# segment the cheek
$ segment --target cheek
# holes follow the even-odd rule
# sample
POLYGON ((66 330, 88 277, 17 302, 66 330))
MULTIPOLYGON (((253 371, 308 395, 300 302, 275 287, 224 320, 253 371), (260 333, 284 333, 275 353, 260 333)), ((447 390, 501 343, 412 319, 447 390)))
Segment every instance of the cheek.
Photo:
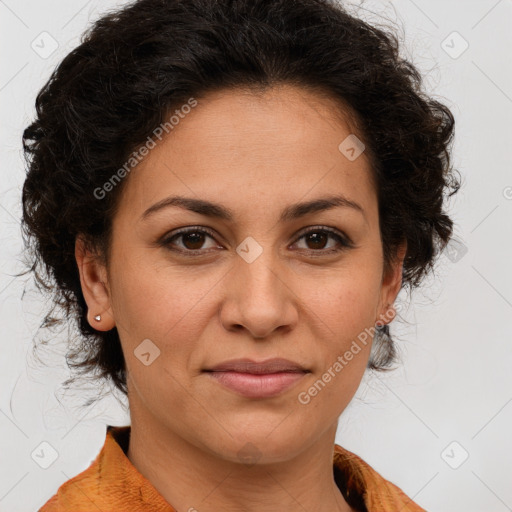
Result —
POLYGON ((378 279, 370 272, 365 273, 355 272, 350 276, 346 274, 338 279, 330 281, 323 293, 319 291, 311 294, 312 319, 317 317, 316 324, 318 328, 315 338, 315 354, 322 362, 314 376, 302 390, 299 401, 306 409, 334 422, 351 400, 358 389, 369 359, 374 332, 375 312, 378 301, 378 279))
POLYGON ((345 408, 355 393, 365 372, 371 349, 380 289, 380 268, 377 264, 379 259, 370 259, 365 262, 361 257, 353 259, 354 264, 348 264, 337 272, 321 280, 321 287, 318 278, 310 281, 304 279, 301 284, 303 295, 310 311, 310 319, 318 328, 314 331, 315 351, 322 363, 314 380, 313 387, 306 390, 305 401, 311 400, 311 404, 318 412, 328 416, 332 414, 333 422, 337 413, 345 408))
POLYGON ((361 263, 350 268, 346 268, 321 280, 317 279, 303 280, 301 285, 305 303, 314 313, 339 340, 356 336, 363 330, 374 325, 380 292, 380 273, 377 268, 361 263))
POLYGON ((184 410, 191 407, 186 396, 183 392, 183 386, 188 387, 190 378, 189 372, 194 353, 198 351, 198 345, 207 317, 205 295, 216 284, 213 280, 188 278, 178 275, 170 269, 152 266, 150 261, 144 265, 141 260, 140 265, 129 265, 117 267, 124 269, 114 278, 115 290, 113 299, 116 322, 129 375, 132 382, 132 389, 137 389, 138 400, 142 399, 155 415, 161 414, 160 400, 164 397, 169 407, 174 410, 184 410), (145 362, 143 356, 149 352, 145 362))
MULTIPOLYGON (((151 257, 148 251, 140 251, 135 250, 131 251, 118 252, 120 256, 116 264, 117 271, 113 276, 113 299, 116 321, 119 319, 125 329, 140 336, 150 337, 151 333, 156 337, 161 337, 171 330, 191 324, 187 320, 188 314, 197 315, 198 307, 210 288, 214 285, 214 280, 194 275, 190 272, 170 265, 160 253, 157 257, 151 257)), ((165 338, 160 341, 165 342, 165 338)))
POLYGON ((116 268, 122 269, 113 276, 113 304, 116 322, 123 348, 128 369, 138 373, 143 370, 134 353, 145 339, 149 339, 160 352, 157 360, 151 366, 153 376, 157 369, 162 382, 167 382, 170 377, 160 373, 172 370, 173 376, 186 380, 188 369, 198 363, 193 359, 200 349, 198 345, 207 326, 214 314, 212 300, 216 287, 220 285, 223 273, 216 272, 184 270, 162 262, 162 258, 156 263, 150 259, 136 258, 125 255, 116 268))

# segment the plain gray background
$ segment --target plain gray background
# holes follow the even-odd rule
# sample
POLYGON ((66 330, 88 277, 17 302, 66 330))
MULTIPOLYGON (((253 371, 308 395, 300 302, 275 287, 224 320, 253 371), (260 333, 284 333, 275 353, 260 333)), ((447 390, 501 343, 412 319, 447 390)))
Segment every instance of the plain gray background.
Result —
MULTIPOLYGON (((503 512, 512 510, 512 338, 509 325, 512 311, 512 188, 511 155, 512 139, 511 0, 401 0, 355 3, 357 15, 371 22, 387 23, 380 15, 399 22, 405 33, 403 52, 424 72, 426 89, 451 108, 457 121, 453 163, 463 176, 463 187, 448 209, 456 221, 455 236, 461 241, 440 257, 435 278, 429 280, 410 302, 403 293, 399 318, 391 325, 402 357, 402 366, 390 375, 365 376, 354 400, 341 417, 336 441, 360 456, 427 510, 447 512, 503 512)), ((49 348, 39 353, 40 361, 32 355, 32 343, 47 307, 29 280, 11 277, 21 270, 20 199, 24 170, 21 148, 21 132, 34 116, 34 98, 56 65, 76 45, 83 30, 104 11, 126 2, 89 0, 29 1, 0 0, 0 29, 2 64, 0 71, 1 138, 0 225, 0 293, 2 336, 0 371, 0 512, 33 512, 55 493, 59 485, 88 467, 104 443, 105 425, 129 424, 128 410, 112 397, 83 408, 85 398, 97 396, 100 391, 90 384, 65 395, 59 386, 69 374, 63 356, 67 331, 63 331, 49 348)))

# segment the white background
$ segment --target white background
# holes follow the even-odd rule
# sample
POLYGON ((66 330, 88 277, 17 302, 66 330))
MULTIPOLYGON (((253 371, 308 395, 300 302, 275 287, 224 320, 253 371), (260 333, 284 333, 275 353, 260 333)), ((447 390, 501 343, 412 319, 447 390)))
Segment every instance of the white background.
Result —
MULTIPOLYGON (((463 175, 463 187, 449 209, 456 222, 455 234, 468 250, 462 257, 441 255, 435 276, 410 301, 402 294, 404 309, 391 327, 399 346, 403 365, 391 375, 366 376, 354 400, 341 417, 336 441, 363 458, 428 511, 457 512, 503 512, 512 510, 512 339, 510 323, 512 308, 512 178, 510 153, 512 142, 511 0, 403 0, 364 2, 357 14, 371 22, 384 16, 401 24, 404 32, 404 52, 424 72, 426 89, 451 108, 457 121, 453 164, 463 175), (470 46, 459 56, 465 42, 470 46)), ((20 199, 24 170, 21 148, 22 129, 33 119, 35 96, 58 62, 76 45, 83 30, 104 11, 124 2, 90 0, 28 1, 1 0, 0 5, 0 30, 2 62, 0 69, 1 140, 0 221, 0 305, 1 309, 0 410, 0 512, 33 512, 55 493, 60 484, 88 467, 104 443, 105 425, 129 424, 127 412, 113 397, 84 408, 85 398, 99 395, 94 386, 64 395, 58 386, 69 374, 61 351, 55 345, 32 356, 32 340, 48 306, 27 280, 11 277, 21 270, 20 199), (39 467, 30 454, 52 451, 43 441, 55 448, 58 458, 46 469, 39 467), (46 31, 59 43, 51 56, 39 55, 30 47, 33 41, 42 48, 41 38, 46 36, 45 51, 52 50, 46 31)))

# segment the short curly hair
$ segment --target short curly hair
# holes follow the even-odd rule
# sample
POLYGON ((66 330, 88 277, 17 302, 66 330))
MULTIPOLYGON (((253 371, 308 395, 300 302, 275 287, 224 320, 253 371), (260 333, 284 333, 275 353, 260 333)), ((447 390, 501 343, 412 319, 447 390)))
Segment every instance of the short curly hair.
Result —
MULTIPOLYGON (((385 269, 393 262, 400 243, 408 242, 402 270, 402 287, 416 288, 433 266, 435 258, 452 236, 453 223, 443 209, 445 200, 460 188, 449 160, 455 120, 448 107, 422 92, 422 78, 415 65, 400 56, 398 38, 393 32, 372 26, 355 17, 335 0, 139 0, 101 18, 83 35, 81 44, 64 58, 36 98, 36 118, 23 132, 23 144, 28 170, 22 193, 24 243, 39 290, 52 293, 52 306, 41 326, 49 327, 70 317, 76 320, 80 333, 77 346, 67 352, 67 363, 85 373, 94 370, 127 394, 125 363, 117 328, 101 333, 89 325, 75 257, 75 241, 78 235, 108 264, 112 223, 126 179, 100 201, 94 194, 165 119, 166 114, 192 97, 200 98, 213 91, 240 88, 264 89, 284 83, 325 93, 351 114, 370 157, 372 176, 377 186, 379 217, 385 269), (53 315, 59 306, 66 314, 60 320, 53 315)), ((397 353, 387 325, 377 330, 368 367, 374 370, 388 370, 397 353)))

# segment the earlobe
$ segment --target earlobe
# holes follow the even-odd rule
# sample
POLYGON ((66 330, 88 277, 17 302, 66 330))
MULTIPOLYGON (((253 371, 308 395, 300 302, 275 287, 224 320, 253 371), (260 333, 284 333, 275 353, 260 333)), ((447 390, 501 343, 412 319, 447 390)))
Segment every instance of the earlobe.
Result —
POLYGON ((375 327, 380 327, 387 324, 391 323, 394 319, 396 315, 396 310, 393 304, 392 303, 388 303, 384 309, 384 312, 380 314, 375 323, 375 327))
POLYGON ((88 307, 87 319, 90 325, 97 330, 106 331, 112 329, 115 325, 115 321, 111 305, 106 268, 101 262, 99 256, 88 249, 86 243, 81 237, 77 237, 75 243, 75 256, 80 276, 81 289, 88 307))

